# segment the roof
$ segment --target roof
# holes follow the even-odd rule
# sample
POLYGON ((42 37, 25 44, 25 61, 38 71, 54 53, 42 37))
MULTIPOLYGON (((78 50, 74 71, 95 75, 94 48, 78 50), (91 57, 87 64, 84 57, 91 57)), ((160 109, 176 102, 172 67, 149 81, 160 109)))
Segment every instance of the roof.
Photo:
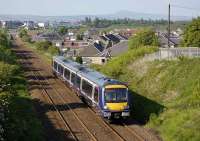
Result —
POLYGON ((109 34, 105 35, 108 39, 114 42, 120 42, 120 39, 114 35, 112 34, 109 34))
POLYGON ((96 43, 95 41, 94 46, 97 50, 98 48, 98 51, 102 52, 104 49, 104 45, 103 47, 100 43, 96 43))
POLYGON ((117 56, 127 51, 128 49, 128 41, 121 41, 121 42, 115 45, 114 46, 107 49, 105 49, 101 55, 102 56, 107 55, 108 52, 109 54, 109 55, 113 57, 116 56, 117 56))
POLYGON ((119 83, 117 84, 122 83, 116 80, 112 79, 111 79, 104 75, 96 71, 86 67, 87 66, 82 65, 68 59, 64 59, 66 58, 62 56, 57 56, 53 58, 55 59, 53 60, 55 60, 59 63, 66 67, 71 69, 71 70, 76 72, 78 74, 84 77, 98 85, 101 86, 105 85, 105 84, 110 82, 115 83, 119 83))
POLYGON ((86 47, 81 51, 80 50, 79 56, 86 57, 92 57, 99 56, 97 55, 101 52, 96 48, 95 49, 94 45, 88 45, 90 46, 86 47))
POLYGON ((55 40, 62 40, 62 39, 57 33, 51 32, 53 33, 43 33, 38 35, 32 38, 35 38, 33 39, 37 41, 38 40, 46 40, 50 41, 55 40))

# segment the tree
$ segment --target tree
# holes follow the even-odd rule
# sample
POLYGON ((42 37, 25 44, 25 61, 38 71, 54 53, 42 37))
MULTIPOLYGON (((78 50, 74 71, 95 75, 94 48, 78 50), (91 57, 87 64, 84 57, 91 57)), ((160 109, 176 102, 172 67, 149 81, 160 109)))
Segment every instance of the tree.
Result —
POLYGON ((59 34, 64 35, 68 32, 68 28, 67 28, 63 26, 61 26, 61 28, 60 26, 58 30, 59 34))
POLYGON ((183 40, 181 41, 181 45, 185 47, 200 47, 200 17, 197 18, 192 20, 193 21, 189 24, 187 26, 185 29, 183 37, 183 40))
POLYGON ((157 46, 159 45, 158 38, 155 33, 152 29, 146 29, 144 30, 143 30, 138 33, 136 34, 138 35, 133 36, 129 39, 129 43, 128 44, 130 49, 137 48, 141 46, 157 46))
POLYGON ((41 42, 37 42, 36 45, 37 49, 43 51, 49 50, 48 49, 49 47, 53 45, 52 44, 50 41, 39 41, 41 42))
POLYGON ((79 63, 79 64, 83 64, 83 61, 81 56, 77 56, 75 61, 79 63))
POLYGON ((81 34, 77 34, 76 39, 79 40, 83 40, 83 35, 81 34))
POLYGON ((25 42, 31 42, 31 39, 29 35, 28 34, 28 30, 27 30, 23 28, 21 29, 20 29, 19 33, 19 37, 25 42))
POLYGON ((3 47, 8 47, 10 43, 8 37, 7 33, 5 32, 7 31, 0 30, 0 45, 5 46, 3 47))

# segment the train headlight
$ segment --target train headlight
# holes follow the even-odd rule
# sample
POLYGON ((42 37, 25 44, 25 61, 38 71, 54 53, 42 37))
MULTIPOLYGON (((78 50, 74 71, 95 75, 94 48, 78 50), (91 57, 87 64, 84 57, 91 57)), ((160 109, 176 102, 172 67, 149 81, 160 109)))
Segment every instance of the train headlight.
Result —
POLYGON ((104 109, 108 109, 108 107, 106 106, 104 106, 104 109))
POLYGON ((130 108, 129 105, 127 105, 123 108, 125 109, 129 109, 130 108))

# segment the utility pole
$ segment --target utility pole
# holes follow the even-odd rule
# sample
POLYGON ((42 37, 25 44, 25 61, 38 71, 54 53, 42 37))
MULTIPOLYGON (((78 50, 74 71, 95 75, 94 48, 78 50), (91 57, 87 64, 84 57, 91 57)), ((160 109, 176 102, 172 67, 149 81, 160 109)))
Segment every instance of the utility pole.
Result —
POLYGON ((171 9, 170 0, 169 0, 168 11, 168 48, 170 48, 170 39, 171 25, 171 9))

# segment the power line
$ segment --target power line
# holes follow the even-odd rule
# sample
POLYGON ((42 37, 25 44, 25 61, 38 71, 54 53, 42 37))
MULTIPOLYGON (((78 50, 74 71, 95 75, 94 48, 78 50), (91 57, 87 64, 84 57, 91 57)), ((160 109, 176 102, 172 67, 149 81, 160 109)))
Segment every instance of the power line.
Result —
POLYGON ((173 7, 182 8, 183 9, 192 10, 198 12, 200 12, 200 9, 189 7, 183 6, 172 4, 170 5, 173 7))

